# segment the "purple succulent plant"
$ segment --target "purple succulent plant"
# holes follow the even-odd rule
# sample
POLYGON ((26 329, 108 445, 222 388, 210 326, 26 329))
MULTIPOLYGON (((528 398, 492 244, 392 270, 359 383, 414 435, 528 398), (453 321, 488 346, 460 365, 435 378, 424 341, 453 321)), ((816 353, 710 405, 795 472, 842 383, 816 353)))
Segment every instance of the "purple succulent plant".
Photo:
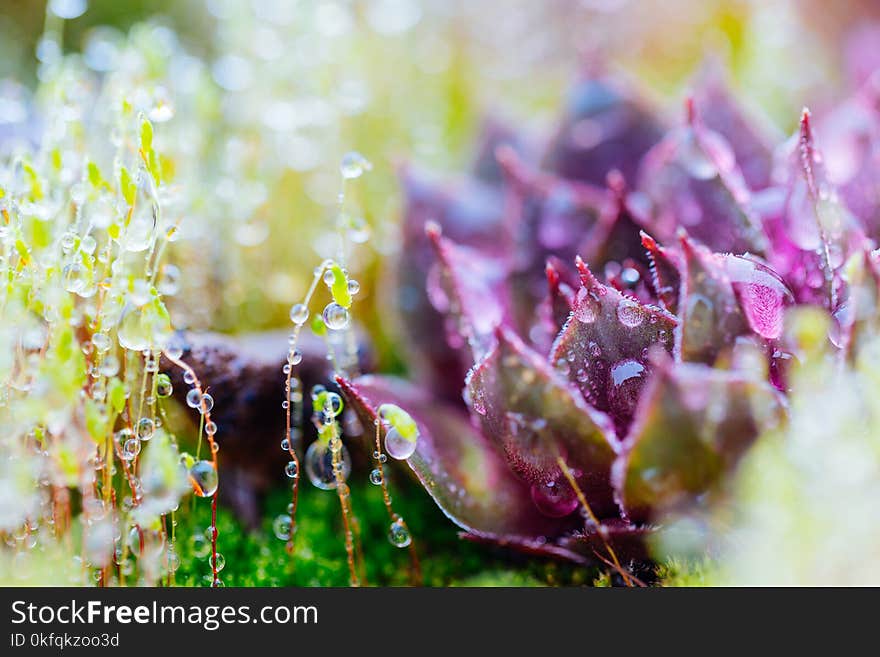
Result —
POLYGON ((397 274, 398 303, 413 355, 412 381, 373 375, 338 382, 365 426, 373 426, 380 404, 395 404, 407 411, 419 427, 418 445, 407 464, 439 506, 468 538, 581 561, 604 555, 603 546, 627 555, 642 554, 643 537, 666 512, 711 500, 748 447, 762 431, 784 419, 787 369, 798 353, 784 332, 786 308, 801 304, 820 305, 836 319, 831 339, 845 359, 867 313, 876 313, 880 260, 873 250, 880 233, 880 117, 876 78, 824 121, 829 159, 823 159, 806 110, 797 135, 774 151, 768 131, 739 108, 716 69, 709 68, 699 79, 680 125, 665 126, 658 113, 615 79, 590 75, 573 87, 559 127, 536 166, 513 143, 510 131, 494 126, 485 139, 472 176, 439 183, 407 167, 401 174, 407 202, 397 274))

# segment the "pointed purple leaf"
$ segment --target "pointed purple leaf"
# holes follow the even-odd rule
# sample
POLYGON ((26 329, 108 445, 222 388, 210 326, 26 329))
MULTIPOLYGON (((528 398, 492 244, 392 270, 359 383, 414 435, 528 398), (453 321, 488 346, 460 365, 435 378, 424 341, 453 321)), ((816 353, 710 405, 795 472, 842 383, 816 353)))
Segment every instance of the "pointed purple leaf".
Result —
POLYGON ((877 71, 880 71, 880 52, 877 48, 877 44, 880 39, 880 26, 875 3, 861 3, 860 11, 875 9, 872 13, 863 14, 846 36, 844 55, 849 82, 853 88, 860 87, 877 77, 877 71))
POLYGON ((462 529, 481 536, 496 537, 522 537, 527 540, 555 534, 563 528, 560 523, 539 513, 532 503, 528 486, 512 475, 505 460, 474 427, 467 416, 460 408, 440 402, 405 381, 391 377, 365 376, 350 382, 338 377, 337 382, 348 404, 354 409, 364 427, 368 450, 372 453, 375 437, 374 423, 377 418, 377 408, 383 403, 393 403, 406 411, 417 423, 419 434, 415 453, 405 461, 443 512, 462 529))
POLYGON ((639 189, 647 195, 653 205, 651 231, 661 240, 671 240, 677 229, 681 227, 716 251, 740 253, 763 253, 767 246, 758 215, 750 208, 750 195, 729 145, 720 135, 707 129, 694 114, 693 106, 689 103, 687 124, 674 130, 645 156, 640 170, 639 189))
POLYGON ((559 467, 557 458, 564 458, 596 514, 603 517, 616 512, 609 486, 609 469, 614 457, 613 428, 608 416, 590 407, 542 357, 530 349, 508 329, 502 328, 497 333, 497 343, 493 350, 470 371, 467 381, 469 403, 481 423, 485 435, 491 438, 505 455, 513 471, 531 486, 532 498, 544 514, 561 517, 572 513, 578 506, 576 494, 569 486, 559 467))
POLYGON ((726 272, 749 326, 753 332, 765 339, 772 340, 779 338, 782 333, 785 307, 793 303, 793 296, 779 275, 767 266, 753 258, 725 255, 723 258, 726 272))
POLYGON ((829 181, 840 189, 840 195, 847 207, 860 221, 866 233, 876 241, 880 239, 880 73, 852 98, 842 104, 822 121, 816 135, 817 147, 821 150, 829 181))
POLYGON ((506 123, 495 117, 490 116, 483 119, 480 129, 471 169, 475 178, 480 181, 495 186, 500 186, 504 181, 504 171, 497 158, 497 152, 504 147, 512 150, 522 157, 528 156, 529 148, 514 130, 506 123))
POLYGON ((656 364, 655 372, 644 393, 630 434, 625 441, 622 454, 614 466, 614 482, 621 501, 631 519, 645 520, 661 512, 691 503, 718 484, 721 475, 730 471, 761 430, 779 420, 780 408, 776 394, 768 384, 751 379, 739 373, 715 369, 697 364, 674 364, 667 359, 656 364))
POLYGON ((773 136, 768 121, 759 119, 756 115, 747 112, 737 101, 729 89, 723 71, 718 62, 709 61, 697 79, 693 97, 695 106, 708 129, 720 134, 730 146, 748 187, 752 190, 760 190, 770 185, 773 162, 773 136))
POLYGON ((880 251, 863 251, 853 254, 844 269, 847 282, 840 305, 833 315, 834 323, 831 330, 831 339, 844 355, 850 358, 857 356, 859 347, 876 335, 880 329, 880 251))
POLYGON ((531 169, 511 151, 503 149, 498 154, 507 176, 506 196, 507 230, 516 237, 510 281, 512 296, 511 316, 514 327, 524 336, 531 336, 534 328, 535 308, 546 296, 546 279, 541 274, 549 256, 553 256, 570 262, 575 256, 579 243, 589 238, 607 201, 606 190, 579 183, 575 183, 531 169))
POLYGON ((828 180, 824 168, 822 158, 814 143, 809 112, 804 110, 798 135, 789 149, 785 199, 777 211, 764 218, 766 227, 773 243, 769 256, 771 266, 782 276, 792 291, 797 302, 821 305, 833 312, 838 304, 844 283, 839 270, 849 256, 864 245, 864 234, 856 220, 838 200, 837 192, 828 180))
POLYGON ((680 238, 685 270, 680 291, 679 318, 680 322, 679 341, 679 352, 682 360, 713 365, 721 353, 732 347, 736 337, 749 332, 749 324, 741 309, 728 273, 725 256, 712 252, 683 234, 680 238))
POLYGON ((464 246, 459 246, 442 236, 438 225, 429 222, 426 232, 435 252, 437 261, 430 271, 428 277, 428 296, 434 308, 444 316, 448 344, 455 349, 467 348, 472 363, 482 357, 491 346, 495 330, 507 316, 507 278, 504 264, 498 260, 486 257, 480 252, 464 246))
POLYGON ((614 169, 619 170, 627 180, 634 180, 639 160, 662 136, 662 127, 657 120, 657 113, 653 111, 627 87, 618 81, 605 76, 588 73, 569 93, 561 125, 550 146, 544 161, 545 168, 563 177, 597 185, 604 184, 607 174, 614 169))
POLYGON ((501 229, 503 221, 503 194, 498 188, 466 180, 441 183, 409 168, 403 168, 400 175, 405 194, 405 207, 400 254, 394 258, 396 302, 402 333, 408 347, 410 365, 420 378, 432 387, 441 396, 448 399, 459 399, 464 377, 472 362, 467 353, 450 347, 443 317, 433 306, 427 294, 427 275, 437 256, 425 232, 425 225, 429 220, 439 224, 448 238, 491 255, 500 255, 510 248, 498 237, 506 234, 501 229))
POLYGON ((607 519, 601 523, 600 527, 576 531, 558 538, 552 543, 541 539, 523 540, 519 537, 495 539, 463 533, 462 538, 473 542, 489 544, 517 551, 528 555, 564 559, 578 563, 607 564, 609 560, 606 543, 611 546, 619 560, 624 563, 632 561, 647 561, 650 557, 646 540, 657 528, 650 525, 633 525, 619 519, 607 519))
POLYGON ((643 209, 637 207, 627 189, 625 180, 617 170, 610 172, 607 180, 608 198, 594 228, 586 239, 581 241, 581 256, 595 271, 601 272, 608 263, 615 263, 620 267, 634 263, 641 266, 640 270, 649 266, 650 262, 642 245, 641 232, 649 223, 649 218, 643 215, 643 209))
POLYGON ((499 535, 484 535, 462 532, 458 536, 464 540, 474 543, 483 544, 510 550, 529 556, 562 559, 579 564, 585 565, 591 561, 590 557, 582 554, 580 550, 563 547, 556 542, 549 542, 543 537, 530 538, 521 536, 499 535))
POLYGON ((625 435, 630 423, 642 388, 650 373, 649 350, 656 346, 672 353, 677 319, 659 308, 642 304, 599 282, 583 261, 577 260, 583 283, 576 296, 574 311, 553 346, 549 360, 562 375, 578 388, 586 401, 596 408, 610 415, 619 436, 625 435))
POLYGON ((548 296, 547 303, 551 325, 552 336, 556 336, 568 320, 575 304, 576 291, 580 284, 576 276, 572 274, 562 261, 552 256, 547 262, 545 269, 548 285, 548 296))

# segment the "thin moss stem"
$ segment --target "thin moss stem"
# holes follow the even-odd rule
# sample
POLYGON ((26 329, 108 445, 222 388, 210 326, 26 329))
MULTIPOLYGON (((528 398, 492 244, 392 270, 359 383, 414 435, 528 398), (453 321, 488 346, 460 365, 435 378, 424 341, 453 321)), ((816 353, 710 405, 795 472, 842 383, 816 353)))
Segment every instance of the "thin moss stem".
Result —
POLYGON ((628 572, 622 567, 616 553, 607 538, 603 527, 599 522, 592 510, 583 492, 577 483, 571 471, 565 461, 561 456, 557 456, 557 462, 563 474, 572 488, 575 492, 582 507, 595 527, 615 567, 620 574, 627 586, 633 586, 633 583, 628 572))

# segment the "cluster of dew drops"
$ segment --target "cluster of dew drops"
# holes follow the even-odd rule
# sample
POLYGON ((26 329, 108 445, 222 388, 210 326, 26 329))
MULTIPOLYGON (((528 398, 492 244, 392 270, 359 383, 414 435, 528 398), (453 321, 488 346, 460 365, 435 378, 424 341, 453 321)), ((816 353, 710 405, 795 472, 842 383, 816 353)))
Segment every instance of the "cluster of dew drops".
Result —
MULTIPOLYGON (((293 369, 302 362, 303 354, 297 345, 300 332, 310 319, 309 305, 318 282, 323 282, 331 294, 331 299, 311 322, 312 331, 326 338, 328 331, 342 334, 351 328, 350 300, 360 292, 360 283, 349 276, 349 272, 334 260, 326 260, 315 269, 313 284, 302 301, 294 304, 288 313, 295 329, 290 336, 287 361, 283 366, 286 395, 282 405, 290 420, 287 432, 279 447, 292 456, 284 469, 285 476, 293 481, 294 499, 288 506, 287 513, 278 515, 273 522, 273 531, 277 539, 291 543, 295 529, 296 491, 300 474, 300 465, 295 453, 295 443, 302 439, 302 430, 297 424, 302 414, 303 395, 302 384, 293 369), (334 290, 340 283, 338 276, 343 276, 349 304, 341 303, 334 290)), ((342 440, 342 431, 339 420, 345 406, 340 394, 317 384, 310 391, 313 412, 311 420, 318 433, 318 439, 311 443, 305 452, 304 467, 310 483, 320 490, 337 490, 344 506, 349 495, 346 482, 351 472, 351 457, 342 440)), ((342 211, 345 181, 359 178, 373 166, 361 153, 351 151, 343 157, 340 166, 344 189, 340 194, 340 220, 336 228, 352 242, 362 244, 367 240, 368 233, 363 220, 349 221, 342 211)), ((415 449, 414 441, 399 440, 396 428, 390 427, 386 432, 385 446, 388 454, 397 459, 407 459, 415 449)), ((394 513, 387 537, 393 546, 404 548, 411 544, 411 537, 403 519, 394 513)), ((387 460, 386 454, 377 449, 372 453, 377 466, 369 475, 370 482, 377 486, 385 486, 382 466, 387 460)), ((328 339, 328 359, 339 365, 332 353, 333 348, 328 339)), ((391 504, 386 491, 386 503, 391 504)))
MULTIPOLYGON (((41 391, 40 348, 51 355, 56 344, 48 341, 49 334, 70 335, 80 344, 86 370, 81 397, 89 435, 98 445, 88 462, 90 473, 82 476, 84 539, 82 564, 89 567, 96 583, 107 583, 109 561, 105 561, 104 547, 110 543, 120 578, 134 573, 134 563, 128 556, 143 560, 142 571, 154 571, 157 558, 164 573, 173 574, 180 565, 173 532, 181 491, 158 474, 140 469, 141 454, 146 442, 161 442, 158 452, 172 448, 186 471, 181 475, 197 497, 214 497, 219 483, 216 461, 216 424, 209 420, 214 398, 204 392, 191 369, 185 371, 184 380, 193 387, 186 396, 187 404, 201 413, 200 435, 207 434, 212 453, 211 461, 176 452, 176 439, 165 426, 164 402, 174 390, 169 375, 159 371, 161 354, 178 363, 183 350, 176 345, 162 297, 176 294, 180 269, 169 263, 159 264, 165 242, 174 241, 174 230, 162 231, 160 195, 164 183, 158 171, 136 162, 133 175, 116 160, 119 195, 97 166, 90 162, 82 179, 66 190, 54 182, 53 193, 75 207, 76 221, 65 227, 57 242, 62 261, 60 283, 69 298, 49 297, 53 281, 42 269, 52 264, 51 244, 41 254, 39 245, 20 242, 16 282, 32 280, 34 288, 71 313, 70 325, 80 330, 78 334, 65 328, 59 311, 50 306, 45 312, 46 323, 22 370, 36 390, 41 391), (119 503, 124 521, 108 508, 116 501, 112 478, 118 473, 114 455, 129 489, 119 503), (96 224, 79 221, 98 207, 113 211, 105 234, 96 224), (171 508, 171 531, 144 527, 138 519, 154 512, 163 520, 171 508), (122 262, 129 254, 144 254, 143 278, 137 275, 134 257, 126 270, 122 262), (102 451, 99 440, 107 425, 107 448, 102 451), (125 538, 117 525, 120 521, 127 523, 125 538)), ((11 188, 2 209, 9 236, 23 231, 29 206, 48 205, 41 194, 11 188)), ((28 436, 29 441, 58 446, 59 455, 81 447, 74 430, 37 426, 28 436)), ((211 584, 221 585, 216 573, 223 568, 222 556, 216 553, 216 527, 213 521, 208 530, 212 569, 211 584)), ((139 116, 141 152, 156 158, 152 145, 153 126, 143 115, 139 116)), ((69 505, 56 490, 49 505, 65 514, 69 517, 69 505)), ((21 165, 33 182, 51 178, 51 174, 21 165)), ((26 533, 35 539, 38 523, 32 518, 25 523, 26 533)), ((59 511, 51 507, 40 515, 54 521, 59 511)), ((42 478, 39 485, 50 488, 49 477, 42 478)), ((4 390, 4 405, 14 402, 4 390)), ((53 530, 54 538, 60 538, 61 529, 53 530)), ((58 210, 57 225, 65 216, 58 210)), ((51 457, 44 446, 41 456, 51 457)))

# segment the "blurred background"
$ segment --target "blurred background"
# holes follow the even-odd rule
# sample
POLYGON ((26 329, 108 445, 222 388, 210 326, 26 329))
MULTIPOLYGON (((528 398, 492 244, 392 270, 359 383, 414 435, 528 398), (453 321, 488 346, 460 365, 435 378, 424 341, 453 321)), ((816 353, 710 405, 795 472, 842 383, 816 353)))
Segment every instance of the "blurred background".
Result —
POLYGON ((356 253, 354 267, 363 286, 357 318, 371 326, 385 368, 400 366, 392 346, 394 330, 381 296, 381 256, 394 252, 400 198, 394 167, 405 160, 440 172, 461 170, 483 117, 501 117, 528 138, 541 139, 557 116, 560 99, 581 67, 601 65, 637 78, 644 94, 672 117, 678 116, 687 84, 707 56, 725 64, 743 102, 768 116, 785 133, 792 129, 804 102, 818 110, 859 78, 859 58, 851 56, 852 34, 880 12, 873 2, 625 0, 521 0, 472 2, 465 0, 129 0, 4 0, 0 20, 0 130, 24 120, 42 67, 65 53, 81 53, 84 65, 98 76, 128 71, 154 97, 157 140, 173 159, 180 197, 165 202, 178 204, 184 241, 170 257, 188 263, 172 313, 176 326, 238 332, 286 325, 289 306, 302 295, 311 269, 326 252, 340 184, 338 162, 349 149, 363 153, 375 166, 348 194, 354 228, 372 231, 370 242, 356 253))
MULTIPOLYGON (((4 159, 53 130, 49 115, 72 126, 66 137, 106 172, 113 171, 114 120, 134 108, 148 115, 169 181, 158 190, 168 244, 165 295, 175 327, 238 333, 290 327, 289 308, 303 297, 316 264, 334 253, 339 227, 356 245, 346 264, 361 285, 352 314, 369 332, 382 371, 404 370, 387 268, 398 250, 401 201, 397 170, 404 163, 452 176, 465 171, 486 119, 512 126, 524 141, 539 144, 552 132, 568 90, 584 67, 603 68, 627 78, 670 124, 680 119, 689 84, 707 60, 722 64, 740 101, 777 130, 780 139, 794 130, 804 104, 818 113, 847 97, 880 65, 880 3, 868 1, 762 0, 131 0, 1 0, 0 5, 0 157, 4 159), (346 184, 342 208, 340 160, 354 150, 372 162, 370 171, 346 184), (112 106, 121 97, 127 110, 112 106)), ((875 525, 848 522, 835 505, 834 493, 846 489, 865 503, 864 518, 877 500, 853 474, 853 463, 870 462, 871 451, 845 459, 811 459, 812 470, 789 477, 816 487, 800 498, 787 488, 767 489, 765 480, 781 482, 791 459, 772 445, 755 459, 770 472, 749 488, 761 515, 739 566, 740 582, 805 582, 815 575, 845 582, 853 559, 839 559, 840 569, 818 570, 854 544, 862 554, 877 554, 875 525), (801 527, 835 537, 811 562, 804 547, 801 527), (815 500, 829 500, 808 519, 791 512, 813 510, 815 500), (793 518, 791 532, 778 519, 793 518), (829 518, 842 526, 826 532, 829 518)), ((820 389, 802 405, 816 409, 794 433, 807 441, 801 452, 813 457, 826 443, 825 428, 834 412, 845 413, 840 432, 859 433, 864 415, 845 406, 855 396, 842 387, 837 398, 820 389)), ((236 548, 242 561, 257 559, 253 578, 232 583, 278 583, 288 560, 280 543, 272 549, 243 542, 236 548)), ((443 527, 448 552, 472 569, 485 568, 482 553, 461 546, 446 520, 402 497, 406 516, 443 527)), ((341 567, 321 558, 315 574, 299 566, 298 582, 333 582, 341 567)), ((339 541, 337 526, 305 523, 314 545, 339 541)), ((334 516, 330 497, 313 503, 314 517, 334 516)), ((221 533, 244 536, 230 515, 223 515, 221 533)), ((269 504, 280 511, 288 502, 286 490, 269 504)), ((18 502, 15 492, 0 497, 18 502)), ((559 580, 555 569, 544 580, 559 580)))

